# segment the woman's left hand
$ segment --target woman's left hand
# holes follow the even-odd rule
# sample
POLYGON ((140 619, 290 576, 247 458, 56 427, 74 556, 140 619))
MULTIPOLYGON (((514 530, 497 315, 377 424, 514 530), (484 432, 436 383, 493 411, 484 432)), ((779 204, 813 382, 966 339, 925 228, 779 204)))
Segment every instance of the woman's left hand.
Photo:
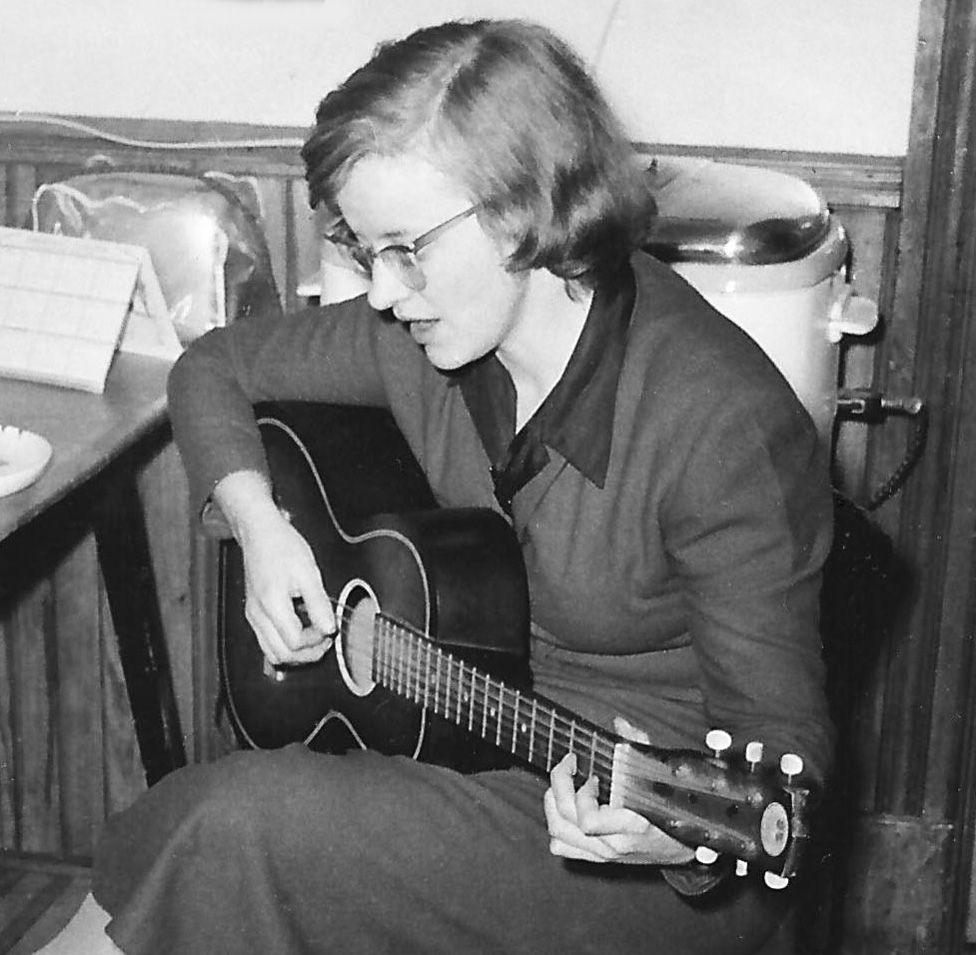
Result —
POLYGON ((666 865, 686 863, 695 857, 693 850, 669 835, 638 814, 625 808, 600 804, 597 799, 597 779, 591 776, 578 790, 574 786, 575 756, 569 753, 550 772, 550 787, 545 794, 544 806, 550 839, 550 852, 558 856, 595 862, 666 865))

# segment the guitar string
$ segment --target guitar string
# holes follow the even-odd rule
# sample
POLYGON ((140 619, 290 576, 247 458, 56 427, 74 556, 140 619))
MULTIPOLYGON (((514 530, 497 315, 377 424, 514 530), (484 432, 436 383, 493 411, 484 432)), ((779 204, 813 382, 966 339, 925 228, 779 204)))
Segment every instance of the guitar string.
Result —
MULTIPOLYGON (((374 618, 390 631, 385 636, 410 642, 410 659, 391 663, 397 670, 388 674, 391 682, 419 686, 422 680, 426 690, 425 699, 418 699, 415 691, 398 692, 395 686, 387 686, 390 690, 441 716, 449 706, 456 710, 457 693, 466 691, 462 681, 465 676, 470 677, 474 700, 472 705, 485 712, 490 707, 499 711, 499 717, 489 712, 486 719, 480 717, 474 721, 480 727, 484 724, 483 739, 500 734, 506 740, 516 739, 522 745, 513 751, 510 745, 499 746, 517 754, 520 748, 528 752, 528 743, 516 731, 521 721, 516 722, 517 713, 508 711, 510 705, 505 698, 520 692, 498 681, 485 671, 479 670, 439 647, 421 633, 381 613, 374 618), (433 695, 429 684, 439 675, 444 677, 444 668, 436 662, 447 663, 447 670, 458 669, 461 680, 453 679, 449 685, 435 686, 433 695), (429 657, 422 666, 415 658, 418 654, 429 657), (456 704, 451 707, 452 689, 456 704)), ((551 735, 553 748, 589 758, 591 748, 596 752, 590 762, 601 767, 605 777, 609 778, 612 769, 613 743, 600 741, 594 746, 587 734, 597 734, 576 720, 563 714, 549 704, 539 704, 537 708, 544 711, 544 731, 547 741, 551 735)), ((371 667, 374 662, 374 643, 367 650, 354 642, 344 641, 345 657, 371 667)), ((352 620, 355 609, 344 604, 334 603, 340 628, 352 620)), ((468 721, 451 720, 460 726, 468 721)))
MULTIPOLYGON (((620 759, 614 760, 614 744, 601 742, 602 731, 594 731, 574 723, 570 732, 556 732, 552 734, 565 749, 590 758, 590 774, 595 772, 603 785, 608 787, 612 778, 614 794, 627 807, 657 821, 676 835, 684 834, 694 842, 706 838, 706 831, 711 833, 707 840, 722 848, 721 837, 725 837, 724 845, 753 856, 756 838, 749 823, 755 824, 756 814, 742 815, 739 827, 720 817, 731 803, 740 801, 727 795, 723 798, 707 788, 688 782, 677 784, 667 766, 661 774, 647 773, 649 760, 626 748, 620 759), (701 805, 698 809, 675 799, 674 789, 711 796, 718 806, 701 805), (670 787, 664 793, 652 789, 655 782, 664 782, 670 787)), ((405 689, 399 694, 420 703, 417 688, 422 680, 428 687, 436 671, 439 679, 431 696, 426 697, 425 707, 457 723, 457 695, 465 692, 465 675, 470 673, 472 682, 468 686, 476 704, 493 708, 484 737, 496 734, 496 746, 524 756, 529 750, 527 740, 517 734, 526 724, 519 711, 520 698, 515 691, 501 684, 477 686, 478 671, 435 646, 417 641, 413 633, 384 618, 379 639, 378 661, 382 667, 384 650, 392 651, 394 670, 386 670, 381 674, 405 689), (447 661, 447 674, 442 672, 441 664, 447 661), (406 658, 400 653, 405 647, 409 650, 406 658)), ((555 727, 557 719, 569 723, 558 711, 547 707, 555 727)))
MULTIPOLYGON (((463 728, 465 722, 481 724, 485 741, 494 731, 496 747, 551 770, 562 754, 572 752, 589 764, 584 775, 597 777, 600 793, 649 818, 677 837, 684 835, 692 842, 704 841, 717 849, 733 849, 740 855, 756 856, 757 835, 747 827, 759 817, 754 812, 743 818, 737 828, 729 819, 715 819, 715 810, 703 817, 705 807, 692 808, 676 802, 673 790, 691 790, 715 797, 713 792, 685 781, 676 785, 670 769, 662 764, 663 772, 648 774, 649 758, 628 747, 619 752, 609 734, 598 728, 594 730, 543 702, 542 732, 546 751, 545 763, 532 759, 540 706, 536 699, 527 714, 520 713, 521 693, 439 647, 419 632, 378 612, 373 617, 373 640, 368 652, 354 642, 344 641, 345 650, 359 662, 386 671, 375 675, 401 684, 401 691, 388 684, 388 690, 419 704, 418 689, 411 693, 408 687, 425 682, 424 707, 463 728), (462 708, 482 710, 481 720, 456 718, 462 708), (651 787, 657 782, 668 786, 666 793, 657 793, 651 787), (383 660, 385 650, 393 653, 393 659, 383 660), (431 679, 435 679, 432 701, 429 692, 431 679), (402 651, 407 650, 405 667, 402 651), (467 691, 464 678, 470 679, 467 691)), ((354 608, 335 603, 338 626, 347 625, 353 618, 354 608)), ((725 803, 744 802, 726 797, 725 803)))
MULTIPOLYGON (((673 771, 666 765, 628 747, 618 754, 612 735, 601 728, 593 729, 546 703, 531 705, 532 695, 523 701, 518 691, 442 649, 413 628, 378 612, 373 619, 382 625, 386 639, 378 641, 388 646, 397 641, 407 645, 408 655, 405 668, 402 654, 387 664, 397 669, 386 674, 390 681, 419 686, 422 679, 426 692, 422 701, 415 691, 398 692, 392 685, 386 688, 462 727, 471 720, 457 719, 456 713, 463 707, 481 709, 483 718, 472 721, 483 726, 482 738, 502 738, 497 747, 528 758, 534 748, 526 737, 527 723, 538 722, 538 710, 543 710, 542 729, 536 729, 554 749, 575 753, 589 763, 589 774, 596 773, 607 784, 619 769, 614 787, 626 801, 643 802, 648 798, 644 787, 630 785, 628 773, 648 775, 648 764, 655 761, 661 768, 651 781, 674 785, 673 771), (433 699, 430 694, 430 682, 436 677, 433 699), (467 691, 464 684, 466 675, 471 681, 467 691), (529 708, 528 714, 520 711, 522 704, 529 708), (465 692, 472 693, 472 699, 464 699, 465 692), (447 675, 443 673, 442 663, 446 663, 447 675), (422 664, 418 656, 426 657, 422 664)), ((372 665, 379 662, 372 648, 367 651, 354 644, 343 645, 361 663, 372 665)), ((337 603, 338 622, 347 623, 352 619, 353 608, 337 603)), ((681 787, 710 795, 715 794, 708 784, 696 785, 683 782, 681 787)), ((746 804, 751 794, 725 794, 728 801, 746 804)), ((667 805, 658 798, 650 798, 651 805, 667 805)), ((547 771, 555 763, 546 759, 547 771)))

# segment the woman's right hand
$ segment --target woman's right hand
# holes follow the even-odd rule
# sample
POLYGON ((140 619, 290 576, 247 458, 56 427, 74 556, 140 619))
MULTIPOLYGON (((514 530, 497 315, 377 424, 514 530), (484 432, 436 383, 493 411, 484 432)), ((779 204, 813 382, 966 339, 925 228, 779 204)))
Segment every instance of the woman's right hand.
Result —
POLYGON ((235 472, 219 482, 212 496, 225 515, 241 548, 245 575, 245 616, 251 626, 266 657, 274 665, 315 662, 331 647, 336 629, 335 617, 311 548, 302 536, 281 513, 274 503, 266 480, 255 472, 235 472), (303 602, 307 625, 298 617, 296 600, 303 602))

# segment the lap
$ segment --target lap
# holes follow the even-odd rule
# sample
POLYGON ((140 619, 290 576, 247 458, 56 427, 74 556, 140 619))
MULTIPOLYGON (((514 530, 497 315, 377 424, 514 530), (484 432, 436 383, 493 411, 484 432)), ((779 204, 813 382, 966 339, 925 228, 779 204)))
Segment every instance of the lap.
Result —
POLYGON ((750 952, 774 924, 778 907, 768 890, 737 880, 731 897, 696 906, 674 894, 652 868, 568 863, 549 854, 542 804, 546 781, 516 770, 462 776, 447 769, 367 752, 333 758, 290 747, 274 752, 236 754, 214 764, 190 767, 166 778, 128 810, 111 820, 96 861, 95 897, 113 916, 111 936, 126 952, 225 950, 274 952, 639 951, 650 943, 656 952, 750 952))

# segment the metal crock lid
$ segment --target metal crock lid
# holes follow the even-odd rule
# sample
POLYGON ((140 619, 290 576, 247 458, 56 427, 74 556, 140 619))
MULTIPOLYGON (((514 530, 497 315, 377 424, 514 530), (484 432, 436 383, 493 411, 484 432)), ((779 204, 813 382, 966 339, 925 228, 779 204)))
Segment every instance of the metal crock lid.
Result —
POLYGON ((818 192, 798 177, 761 168, 679 157, 657 157, 646 170, 658 209, 646 247, 658 259, 670 263, 703 263, 750 266, 770 265, 801 260, 825 243, 838 242, 838 265, 847 250, 842 230, 831 228, 830 213, 818 192))

